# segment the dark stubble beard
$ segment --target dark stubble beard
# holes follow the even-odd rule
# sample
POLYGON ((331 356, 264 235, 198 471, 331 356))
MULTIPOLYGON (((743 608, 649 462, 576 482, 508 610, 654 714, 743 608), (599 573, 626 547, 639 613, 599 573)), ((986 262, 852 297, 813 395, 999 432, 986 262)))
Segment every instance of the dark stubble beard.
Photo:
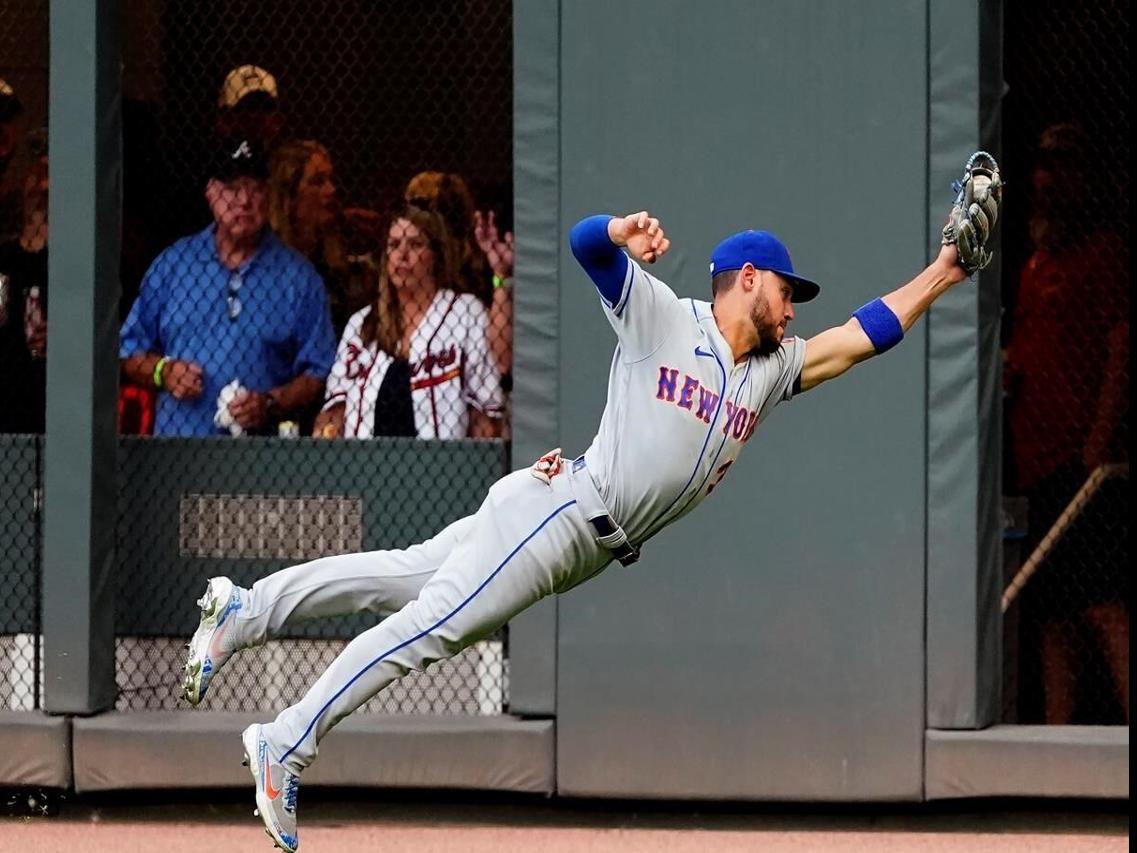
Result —
POLYGON ((766 357, 776 352, 781 347, 781 342, 778 332, 779 323, 772 318, 768 299, 763 295, 758 295, 751 309, 750 318, 758 335, 758 342, 752 351, 766 357))

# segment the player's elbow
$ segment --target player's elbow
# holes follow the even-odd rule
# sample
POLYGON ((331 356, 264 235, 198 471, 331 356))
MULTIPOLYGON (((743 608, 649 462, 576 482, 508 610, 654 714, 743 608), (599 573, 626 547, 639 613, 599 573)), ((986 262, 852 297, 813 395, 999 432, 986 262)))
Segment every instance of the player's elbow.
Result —
POLYGON ((857 364, 876 354, 873 345, 854 318, 842 326, 832 328, 807 342, 806 357, 801 376, 801 390, 807 390, 842 375, 857 364))
POLYGON ((836 359, 830 359, 825 361, 813 364, 808 364, 803 367, 799 382, 799 391, 804 392, 841 375, 853 366, 853 362, 836 359))
POLYGON ((569 240, 571 251, 579 263, 586 268, 609 259, 619 251, 609 238, 607 228, 612 217, 608 215, 594 215, 585 218, 576 223, 570 231, 569 240))
POLYGON ((843 365, 840 373, 876 355, 877 351, 872 340, 856 317, 851 317, 840 329, 840 342, 833 354, 834 359, 843 365))

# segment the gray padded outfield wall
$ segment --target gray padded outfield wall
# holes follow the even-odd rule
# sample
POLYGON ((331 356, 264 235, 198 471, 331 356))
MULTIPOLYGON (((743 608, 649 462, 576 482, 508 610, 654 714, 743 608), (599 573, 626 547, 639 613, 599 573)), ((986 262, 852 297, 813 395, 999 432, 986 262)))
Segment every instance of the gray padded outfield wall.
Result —
MULTIPOLYGON (((516 237, 515 339, 512 454, 512 468, 525 467, 558 443, 557 374, 559 361, 558 304, 558 259, 562 245, 559 200, 559 73, 557 0, 532 0, 514 4, 514 220, 519 224, 516 237)), ((551 715, 555 710, 556 628, 557 599, 551 596, 510 621, 510 707, 514 713, 530 715, 551 715)))
MULTIPOLYGON (((763 426, 710 502, 647 545, 643 559, 629 570, 617 565, 559 601, 557 697, 558 790, 561 795, 793 799, 920 799, 923 785, 926 327, 920 324, 894 353, 783 407, 763 426)), ((743 227, 768 227, 788 242, 798 268, 823 283, 822 298, 800 310, 795 332, 806 336, 845 320, 856 307, 913 276, 925 263, 927 111, 926 3, 839 4, 830 2, 705 3, 588 1, 561 4, 561 232, 584 214, 649 209, 661 216, 674 247, 655 271, 681 294, 707 297, 707 257, 718 238, 743 227), (887 228, 866 228, 867 211, 887 217, 887 228)), ((567 453, 583 450, 598 424, 614 340, 585 275, 561 252, 561 352, 575 354, 560 366, 561 437, 567 453)))
POLYGON ((43 598, 45 708, 52 713, 91 714, 112 707, 115 693, 113 631, 114 506, 121 187, 121 8, 113 0, 79 3, 51 0, 50 71, 51 241, 49 267, 51 306, 48 319, 51 353, 47 361, 46 435, 44 443, 43 598))
MULTIPOLYGON (((994 263, 980 274, 974 284, 954 289, 936 304, 929 313, 928 476, 927 714, 929 728, 979 729, 997 722, 1000 706, 999 650, 1001 627, 1001 458, 999 326, 1001 310, 999 252, 994 263)), ((978 146, 998 154, 1000 105, 1002 81, 1000 5, 994 1, 958 8, 931 6, 929 72, 929 253, 935 250, 946 198, 965 158, 978 146)))

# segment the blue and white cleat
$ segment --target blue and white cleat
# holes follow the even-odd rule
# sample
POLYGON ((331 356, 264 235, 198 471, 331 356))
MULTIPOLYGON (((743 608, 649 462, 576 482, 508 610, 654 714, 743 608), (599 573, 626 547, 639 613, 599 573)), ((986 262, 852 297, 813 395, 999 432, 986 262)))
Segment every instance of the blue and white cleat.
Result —
POLYGON ((266 832, 278 847, 289 853, 295 853, 299 845, 296 815, 296 801, 299 785, 299 776, 291 772, 273 757, 263 736, 261 724, 254 724, 247 728, 242 735, 246 763, 252 773, 256 787, 256 814, 262 819, 266 832))
POLYGON ((205 594, 197 603, 201 610, 200 622, 188 646, 188 657, 184 669, 183 696, 192 705, 198 705, 204 697, 212 678, 234 652, 233 627, 236 621, 235 614, 240 611, 242 604, 238 589, 229 578, 219 577, 209 580, 205 594))

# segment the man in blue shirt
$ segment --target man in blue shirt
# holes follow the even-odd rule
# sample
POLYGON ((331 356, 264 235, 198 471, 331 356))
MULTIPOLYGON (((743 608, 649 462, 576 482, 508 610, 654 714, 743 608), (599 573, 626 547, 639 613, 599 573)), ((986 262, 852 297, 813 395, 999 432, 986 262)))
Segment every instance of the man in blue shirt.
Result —
POLYGON ((279 241, 267 226, 267 161, 255 142, 243 140, 223 143, 212 166, 205 194, 215 221, 203 231, 177 241, 157 257, 146 274, 140 292, 121 330, 120 357, 124 373, 132 382, 159 389, 154 435, 201 436, 228 434, 214 420, 232 421, 245 432, 266 432, 279 421, 300 414, 322 396, 325 379, 335 358, 335 344, 323 282, 308 261, 279 241), (240 389, 232 400, 219 400, 222 389, 235 381, 240 389))

